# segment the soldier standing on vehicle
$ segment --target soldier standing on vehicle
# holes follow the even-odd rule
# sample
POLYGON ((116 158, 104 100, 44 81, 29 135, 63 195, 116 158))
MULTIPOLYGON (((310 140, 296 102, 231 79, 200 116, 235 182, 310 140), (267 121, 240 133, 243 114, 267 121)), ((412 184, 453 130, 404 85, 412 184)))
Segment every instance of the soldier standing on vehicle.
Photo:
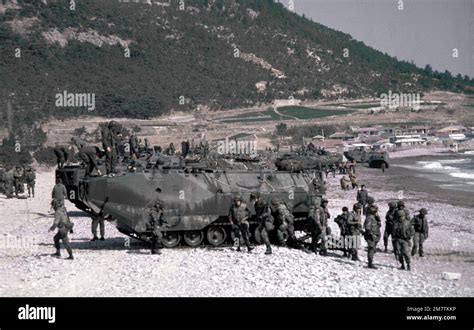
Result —
POLYGON ((53 254, 53 256, 60 257, 60 241, 62 241, 69 255, 68 259, 74 259, 68 236, 68 232, 72 233, 73 223, 69 219, 66 209, 64 205, 64 199, 53 199, 52 203, 55 213, 55 219, 53 224, 48 231, 53 231, 57 228, 58 230, 54 237, 54 245, 56 249, 56 253, 53 254))
POLYGON ((392 201, 388 203, 389 209, 386 214, 385 220, 386 220, 385 224, 384 237, 383 235, 384 247, 384 252, 387 253, 388 251, 388 240, 391 235, 392 239, 392 246, 394 253, 395 251, 395 244, 393 240, 393 231, 397 209, 397 203, 392 201))
POLYGON ((235 236, 238 242, 238 246, 237 251, 241 251, 241 237, 242 237, 247 247, 249 252, 254 249, 250 246, 249 235, 249 223, 248 221, 249 211, 246 204, 242 202, 241 196, 237 195, 234 199, 234 202, 231 207, 229 213, 229 221, 231 222, 235 236))
POLYGON ((161 254, 161 250, 163 247, 162 241, 163 237, 163 230, 169 225, 163 215, 163 209, 160 203, 158 201, 151 209, 149 214, 150 218, 150 225, 152 233, 151 242, 151 254, 161 254))
POLYGON ((69 152, 72 151, 72 146, 59 145, 58 143, 55 143, 55 146, 53 150, 57 160, 57 165, 59 169, 63 168, 64 164, 68 162, 69 156, 69 152))
POLYGON ((131 158, 135 160, 140 158, 139 147, 139 142, 136 134, 134 133, 130 136, 129 143, 131 158))
POLYGON ((362 228, 360 210, 361 212, 361 204, 357 203, 353 205, 353 211, 349 213, 348 219, 347 221, 349 238, 348 242, 349 246, 349 253, 354 261, 359 261, 358 254, 358 249, 360 245, 360 236, 362 228))
POLYGON ((380 217, 377 214, 378 208, 374 205, 368 207, 367 213, 368 214, 364 223, 364 237, 367 243, 368 268, 375 269, 377 268, 373 264, 373 259, 376 251, 376 247, 380 239, 381 233, 380 231, 381 223, 380 217))
POLYGON ((26 167, 25 176, 27 187, 28 193, 28 197, 35 197, 35 191, 36 175, 33 169, 29 166, 26 167))
POLYGON ((412 220, 415 232, 413 239, 412 257, 413 255, 414 257, 419 250, 419 256, 422 257, 424 256, 423 243, 428 237, 429 230, 426 216, 428 212, 425 208, 419 209, 419 214, 415 216, 412 220))
POLYGON ((349 212, 347 207, 343 207, 342 210, 342 214, 338 215, 335 219, 335 221, 338 225, 340 230, 341 241, 342 243, 343 257, 348 257, 349 255, 347 245, 347 236, 349 233, 347 220, 348 222, 349 212))
POLYGON ((119 125, 115 121, 111 121, 107 125, 102 127, 102 143, 106 158, 106 171, 107 175, 112 176, 116 174, 115 168, 117 161, 117 147, 120 133, 120 129, 119 125))
POLYGON ((267 202, 261 198, 260 193, 254 193, 256 194, 251 194, 251 198, 254 202, 254 206, 256 214, 256 218, 258 223, 257 231, 258 231, 263 242, 266 246, 266 250, 265 254, 272 254, 271 244, 270 243, 268 233, 269 232, 274 229, 273 219, 270 208, 267 202))
POLYGON ((405 262, 407 267, 406 269, 410 271, 410 242, 415 233, 413 226, 410 220, 406 218, 406 214, 404 210, 398 210, 396 220, 394 231, 394 236, 396 241, 397 255, 401 264, 401 268, 399 269, 405 270, 405 262))

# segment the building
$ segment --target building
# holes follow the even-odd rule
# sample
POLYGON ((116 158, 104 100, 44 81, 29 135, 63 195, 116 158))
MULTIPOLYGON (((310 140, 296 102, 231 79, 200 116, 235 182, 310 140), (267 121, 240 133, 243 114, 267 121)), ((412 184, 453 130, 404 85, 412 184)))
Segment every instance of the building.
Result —
POLYGON ((330 138, 336 140, 340 140, 345 141, 352 140, 356 137, 354 136, 356 135, 343 132, 337 132, 331 135, 330 134, 330 138))

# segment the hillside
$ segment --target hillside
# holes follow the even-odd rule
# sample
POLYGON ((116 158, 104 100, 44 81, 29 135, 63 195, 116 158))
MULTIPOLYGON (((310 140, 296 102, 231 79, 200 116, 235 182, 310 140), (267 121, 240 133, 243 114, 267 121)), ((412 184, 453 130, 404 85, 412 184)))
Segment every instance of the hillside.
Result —
POLYGON ((354 98, 376 96, 388 91, 411 92, 442 89, 460 92, 472 89, 473 81, 466 77, 453 77, 448 73, 431 72, 430 68, 420 69, 410 63, 398 61, 355 40, 351 36, 315 23, 288 11, 281 5, 269 0, 215 1, 209 0, 186 0, 184 7, 177 1, 148 4, 107 0, 98 1, 90 0, 76 1, 74 10, 70 10, 70 2, 57 0, 23 1, 4 0, 0 8, 0 96, 2 107, 2 122, 6 122, 6 101, 11 100, 15 114, 14 129, 18 129, 20 125, 32 124, 41 119, 68 117, 84 114, 121 117, 148 118, 174 110, 219 109, 253 106, 282 98, 315 99, 354 98), (55 94, 65 91, 73 93, 95 93, 95 108, 93 112, 83 108, 55 107, 55 94))

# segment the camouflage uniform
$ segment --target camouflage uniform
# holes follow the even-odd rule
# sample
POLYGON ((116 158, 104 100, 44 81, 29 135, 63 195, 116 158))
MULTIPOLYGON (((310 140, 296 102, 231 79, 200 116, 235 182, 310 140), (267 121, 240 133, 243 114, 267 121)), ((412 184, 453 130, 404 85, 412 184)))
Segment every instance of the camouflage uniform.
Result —
POLYGON ((28 196, 31 197, 31 196, 34 197, 35 195, 35 189, 36 175, 34 171, 31 167, 27 167, 25 175, 26 182, 27 184, 28 196))
POLYGON ((90 176, 95 168, 96 170, 99 175, 101 174, 97 164, 97 158, 98 148, 94 146, 84 146, 79 152, 79 157, 83 163, 84 163, 86 172, 85 175, 90 176))
POLYGON ((391 235, 392 239, 392 246, 394 253, 395 251, 395 243, 393 239, 393 231, 395 219, 397 209, 397 205, 395 202, 391 202, 388 204, 389 208, 388 212, 386 214, 385 221, 386 219, 385 225, 384 236, 383 236, 385 251, 386 253, 388 250, 387 248, 388 244, 388 240, 391 235))
POLYGON ((238 241, 238 247, 237 251, 241 251, 241 241, 240 237, 242 237, 247 247, 249 252, 253 249, 250 245, 249 238, 249 223, 248 221, 249 211, 245 203, 242 202, 240 196, 234 197, 234 202, 231 207, 229 213, 229 220, 232 224, 233 229, 235 236, 238 241))
POLYGON ((72 232, 73 225, 70 221, 65 207, 63 203, 59 200, 53 201, 53 206, 55 210, 55 219, 50 231, 54 231, 57 227, 58 230, 54 237, 54 245, 56 249, 56 253, 52 255, 59 257, 60 255, 60 241, 62 241, 69 255, 69 259, 73 259, 72 249, 69 241, 68 234, 70 231, 72 232))
POLYGON ((7 198, 13 198, 13 185, 14 181, 13 174, 13 170, 9 169, 10 170, 6 170, 4 174, 4 184, 5 194, 7 198))
POLYGON ((67 197, 67 190, 63 183, 61 179, 57 179, 57 183, 56 184, 53 188, 52 192, 52 196, 53 202, 58 202, 58 204, 54 204, 58 206, 60 202, 60 204, 64 205, 64 199, 68 198, 67 197))
POLYGON ((272 252, 271 245, 269 239, 268 232, 274 229, 273 221, 273 217, 272 217, 270 208, 267 202, 260 198, 260 194, 252 194, 251 198, 255 200, 254 206, 256 214, 256 218, 258 223, 257 231, 258 231, 262 240, 266 246, 266 250, 265 254, 271 254, 272 252))
POLYGON ((413 239, 412 257, 419 251, 419 256, 422 257, 424 256, 423 245, 424 241, 428 238, 428 233, 429 231, 427 219, 426 217, 427 211, 424 207, 419 212, 419 214, 415 216, 412 220, 415 232, 413 239))
POLYGON ((376 247, 380 239, 381 235, 380 229, 381 227, 381 222, 380 217, 377 216, 377 210, 378 210, 376 206, 372 206, 367 209, 368 214, 364 223, 364 237, 367 243, 367 247, 368 265, 369 268, 376 269, 376 268, 373 264, 373 259, 376 251, 376 247))
POLYGON ((293 216, 285 204, 275 199, 272 200, 272 205, 274 209, 274 217, 276 222, 277 232, 277 237, 280 245, 284 246, 288 243, 285 240, 285 234, 289 235, 287 241, 292 241, 290 242, 297 245, 296 237, 294 231, 294 218, 293 216))
POLYGON ((15 170, 13 172, 14 185, 15 189, 15 194, 18 196, 19 193, 23 193, 24 191, 24 185, 23 181, 24 177, 24 173, 21 167, 17 166, 15 170))
POLYGON ((162 234, 163 228, 167 226, 167 223, 163 216, 163 210, 161 205, 158 202, 150 211, 149 215, 150 217, 150 224, 152 233, 151 244, 151 254, 161 254, 160 249, 164 248, 163 247, 162 240, 164 235, 162 234))
POLYGON ((409 271, 410 269, 410 241, 414 235, 415 231, 412 223, 406 218, 406 214, 404 210, 398 210, 394 229, 393 234, 395 238, 396 242, 397 255, 401 264, 401 269, 405 269, 405 261, 409 271))
POLYGON ((68 147, 63 145, 56 145, 53 150, 54 153, 57 159, 57 164, 58 168, 62 168, 67 161, 69 156, 68 147))
POLYGON ((92 215, 91 231, 93 235, 93 239, 90 241, 95 241, 99 239, 97 235, 97 229, 99 226, 100 230, 100 240, 105 240, 104 236, 105 234, 105 221, 103 216, 99 215, 92 215))
POLYGON ((349 240, 350 247, 349 248, 349 253, 352 257, 352 260, 357 261, 359 260, 358 255, 358 249, 360 245, 360 236, 362 227, 361 220, 360 211, 362 206, 358 203, 353 206, 353 211, 349 213, 348 220, 347 220, 349 240))
POLYGON ((130 149, 130 151, 132 158, 137 159, 140 157, 139 148, 139 144, 137 136, 134 134, 132 134, 129 141, 130 149))
POLYGON ((335 218, 335 222, 338 224, 340 231, 341 239, 343 247, 342 248, 343 252, 343 256, 345 257, 349 256, 347 246, 348 245, 346 241, 347 239, 347 235, 349 234, 349 230, 347 222, 349 217, 349 213, 347 207, 343 207, 342 211, 344 212, 335 218))
POLYGON ((311 247, 313 252, 317 252, 317 244, 319 240, 321 240, 320 249, 322 255, 326 255, 327 253, 326 233, 327 223, 327 215, 323 207, 320 205, 321 201, 318 197, 313 197, 311 203, 308 214, 309 226, 311 232, 311 236, 312 240, 311 243, 311 247))

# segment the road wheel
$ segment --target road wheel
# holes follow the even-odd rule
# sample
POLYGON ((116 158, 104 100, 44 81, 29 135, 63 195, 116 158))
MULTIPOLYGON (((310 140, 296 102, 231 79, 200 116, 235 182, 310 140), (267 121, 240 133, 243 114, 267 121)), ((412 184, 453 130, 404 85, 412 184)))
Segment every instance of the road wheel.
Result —
POLYGON ((162 243, 165 247, 170 248, 176 247, 179 244, 181 237, 179 233, 180 232, 165 232, 167 233, 163 233, 163 236, 162 243))
POLYGON ((195 230, 191 231, 188 231, 184 232, 183 237, 186 244, 192 247, 196 247, 200 245, 202 243, 204 236, 203 232, 199 230, 195 230))
POLYGON ((207 231, 207 240, 212 246, 216 247, 222 245, 225 241, 227 236, 226 232, 224 228, 219 226, 211 226, 207 231))

